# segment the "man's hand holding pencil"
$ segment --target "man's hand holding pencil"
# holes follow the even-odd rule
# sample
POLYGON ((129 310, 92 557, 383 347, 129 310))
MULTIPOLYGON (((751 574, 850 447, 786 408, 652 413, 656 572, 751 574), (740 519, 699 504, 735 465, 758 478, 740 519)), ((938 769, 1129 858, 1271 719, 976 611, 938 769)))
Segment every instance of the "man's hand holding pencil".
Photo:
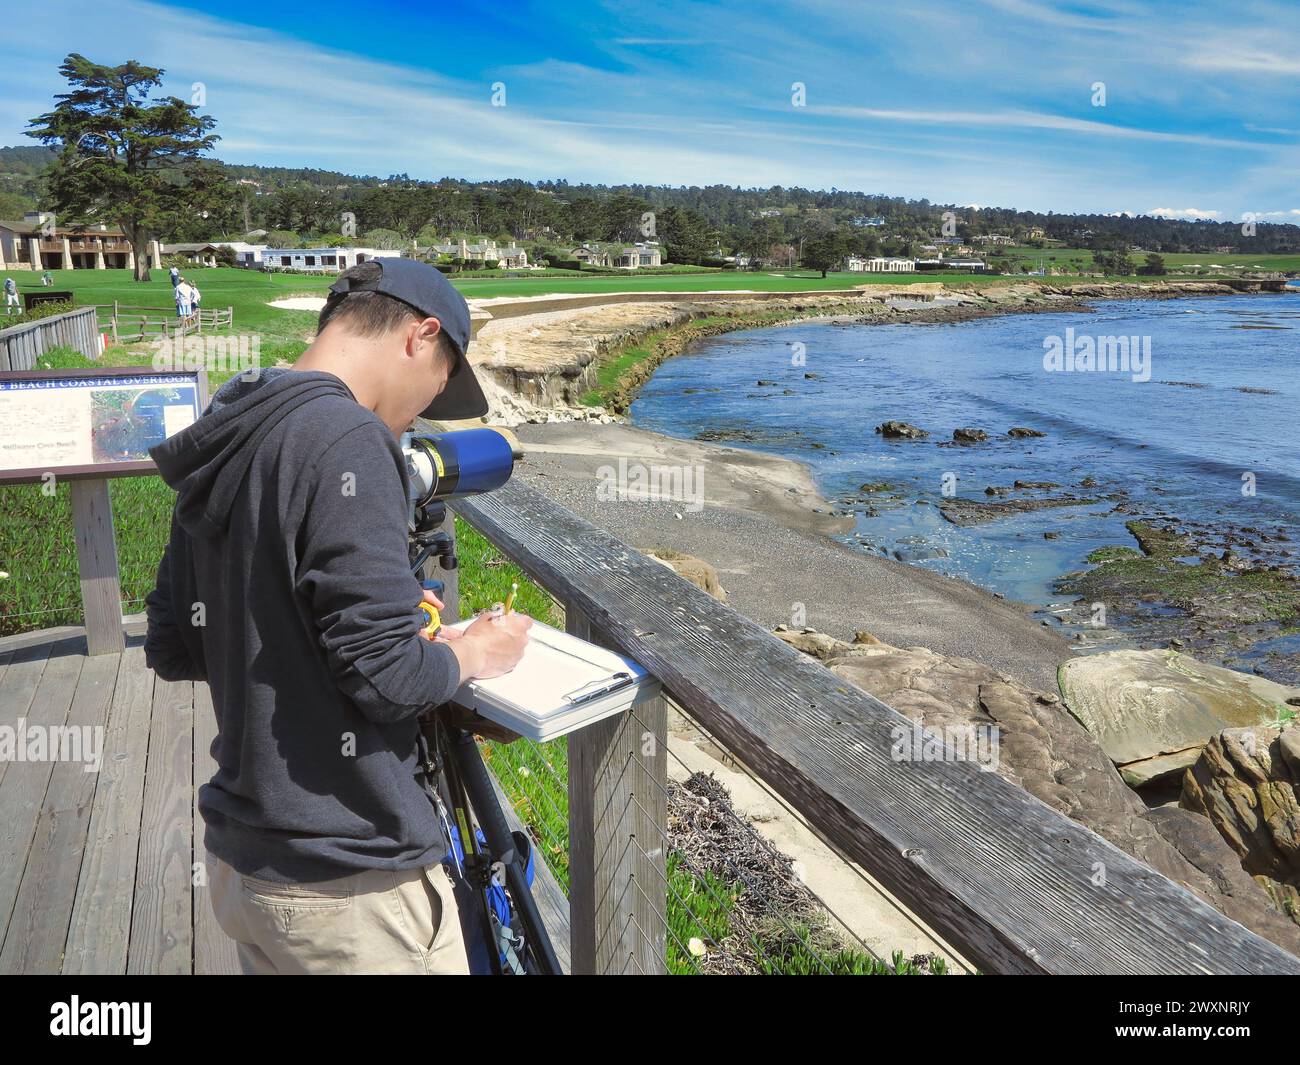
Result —
MULTIPOLYGON (((422 632, 424 638, 451 644, 460 665, 462 682, 472 679, 488 679, 507 673, 517 665, 525 650, 533 619, 512 609, 518 586, 514 584, 504 604, 497 604, 489 611, 482 612, 476 620, 463 630, 441 625, 433 634, 422 632)), ((424 601, 440 612, 445 606, 431 590, 424 590, 424 601)))
MULTIPOLYGON (((427 640, 450 643, 460 665, 462 683, 472 679, 488 679, 505 674, 517 665, 527 646, 531 617, 512 611, 518 585, 514 584, 504 604, 497 603, 491 610, 483 611, 473 623, 463 629, 443 625, 433 633, 422 630, 421 635, 427 640)), ((519 738, 518 734, 467 709, 450 704, 443 712, 449 724, 499 742, 509 743, 519 738)), ((424 590, 423 601, 440 612, 445 605, 431 590, 424 590)))

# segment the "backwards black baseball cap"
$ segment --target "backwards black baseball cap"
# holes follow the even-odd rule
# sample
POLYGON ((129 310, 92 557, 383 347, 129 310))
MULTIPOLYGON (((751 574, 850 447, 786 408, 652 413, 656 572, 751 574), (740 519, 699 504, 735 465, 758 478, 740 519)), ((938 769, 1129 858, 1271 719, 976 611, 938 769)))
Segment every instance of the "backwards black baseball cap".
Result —
POLYGON ((379 267, 380 273, 370 281, 342 276, 331 286, 329 300, 333 301, 351 292, 376 291, 405 303, 423 317, 436 317, 454 352, 454 365, 444 389, 420 415, 425 418, 451 420, 473 419, 488 414, 488 403, 466 356, 471 333, 470 313, 466 301, 442 273, 432 266, 419 260, 394 257, 372 258, 366 262, 379 267))

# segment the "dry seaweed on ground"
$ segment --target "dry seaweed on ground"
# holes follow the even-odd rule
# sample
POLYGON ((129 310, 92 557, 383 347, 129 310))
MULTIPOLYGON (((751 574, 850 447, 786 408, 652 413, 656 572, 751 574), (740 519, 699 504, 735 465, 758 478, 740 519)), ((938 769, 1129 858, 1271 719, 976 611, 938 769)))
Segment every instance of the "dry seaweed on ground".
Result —
POLYGON ((713 775, 696 772, 682 784, 670 784, 669 811, 669 836, 672 846, 683 855, 689 867, 697 873, 707 871, 729 881, 738 881, 746 891, 759 897, 749 906, 759 905, 763 914, 779 913, 792 917, 801 917, 818 908, 816 900, 794 872, 792 860, 772 847, 733 809, 728 791, 713 775))
POLYGON ((733 808, 728 790, 711 774, 695 772, 685 782, 669 784, 668 831, 670 849, 700 887, 699 894, 712 910, 725 909, 725 933, 716 939, 708 936, 702 922, 690 934, 704 941, 705 953, 692 959, 695 970, 707 974, 870 972, 926 972, 935 971, 930 956, 881 962, 846 943, 820 903, 795 872, 792 860, 770 844, 733 808))

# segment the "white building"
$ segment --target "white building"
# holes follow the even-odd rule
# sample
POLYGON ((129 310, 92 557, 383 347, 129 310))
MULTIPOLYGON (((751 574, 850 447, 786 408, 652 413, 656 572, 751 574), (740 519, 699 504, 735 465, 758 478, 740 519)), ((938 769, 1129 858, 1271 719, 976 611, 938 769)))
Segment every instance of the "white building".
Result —
POLYGON ((655 241, 648 241, 626 246, 615 253, 613 265, 620 268, 635 269, 642 267, 658 267, 662 265, 662 253, 660 245, 655 241))
POLYGON ((570 252, 571 258, 592 266, 633 270, 645 267, 657 267, 663 265, 662 250, 658 241, 645 241, 629 245, 614 243, 587 242, 570 252))
POLYGON ((262 262, 262 256, 268 245, 263 244, 253 244, 241 241, 213 242, 218 246, 231 248, 235 251, 236 263, 241 266, 248 267, 260 267, 262 262))
POLYGON ((846 264, 846 269, 851 271, 892 273, 897 272, 914 272, 916 263, 910 259, 890 257, 877 257, 866 259, 851 257, 846 264))
POLYGON ((182 256, 190 263, 197 266, 214 267, 218 265, 216 257, 217 244, 208 242, 198 242, 194 243, 171 243, 161 245, 161 253, 165 256, 182 256))
POLYGON ((327 247, 304 249, 286 249, 265 247, 261 253, 262 270, 279 271, 340 272, 367 260, 379 258, 401 258, 402 251, 354 247, 327 247))
POLYGON ((27 212, 22 220, 0 221, 0 270, 82 269, 131 268, 134 264, 134 252, 121 229, 104 224, 88 224, 58 225, 53 214, 41 212, 27 212))
POLYGON ((439 254, 478 264, 485 268, 514 269, 525 269, 529 267, 527 252, 512 240, 508 245, 499 245, 490 237, 478 241, 470 242, 464 239, 454 242, 434 243, 430 248, 439 254))

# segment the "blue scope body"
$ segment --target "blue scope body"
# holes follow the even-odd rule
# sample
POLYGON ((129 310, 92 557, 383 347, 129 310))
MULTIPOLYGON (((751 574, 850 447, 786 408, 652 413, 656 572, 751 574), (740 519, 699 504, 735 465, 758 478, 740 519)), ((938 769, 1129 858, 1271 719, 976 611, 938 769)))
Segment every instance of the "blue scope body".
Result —
POLYGON ((479 428, 434 434, 413 434, 404 450, 412 497, 417 505, 490 491, 499 488, 510 479, 518 455, 516 443, 494 428, 479 428))

